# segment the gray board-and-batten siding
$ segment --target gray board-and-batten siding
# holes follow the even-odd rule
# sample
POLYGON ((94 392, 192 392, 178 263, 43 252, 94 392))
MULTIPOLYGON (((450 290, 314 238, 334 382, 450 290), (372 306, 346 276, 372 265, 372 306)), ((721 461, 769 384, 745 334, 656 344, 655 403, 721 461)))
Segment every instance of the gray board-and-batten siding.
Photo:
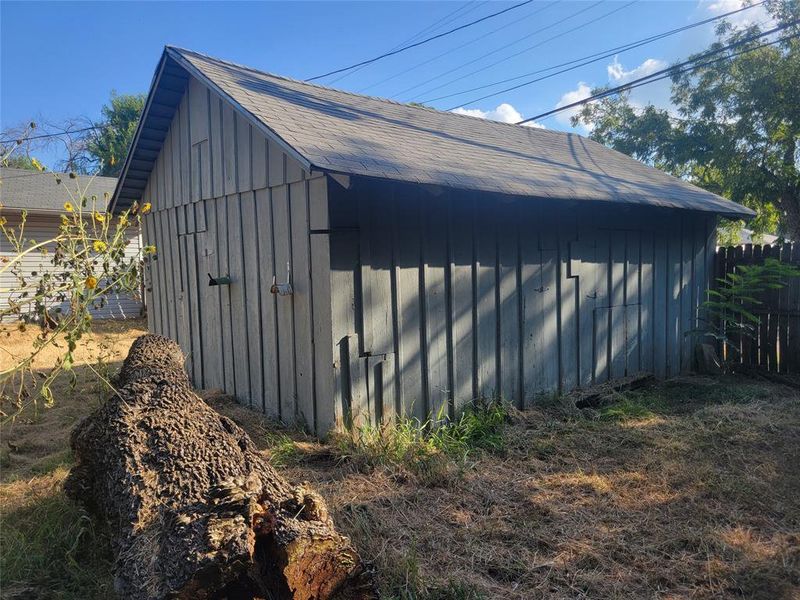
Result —
POLYGON ((220 388, 267 414, 288 422, 299 421, 321 434, 350 420, 378 422, 398 413, 420 416, 454 413, 471 398, 500 396, 523 407, 546 395, 640 371, 670 376, 690 368, 698 307, 708 287, 717 215, 746 216, 747 210, 652 170, 577 136, 547 134, 547 194, 540 198, 521 161, 505 166, 516 183, 490 191, 499 174, 479 173, 482 158, 502 167, 502 136, 516 136, 514 155, 536 163, 540 133, 389 103, 391 137, 408 146, 401 131, 421 141, 414 156, 391 177, 369 173, 405 156, 380 136, 382 101, 366 98, 348 112, 339 108, 351 95, 307 85, 296 104, 290 88, 307 84, 280 80, 280 94, 266 75, 230 65, 201 73, 174 49, 166 50, 114 199, 119 207, 144 198, 155 208, 145 219, 144 238, 158 249, 147 270, 150 329, 179 341, 196 387, 220 388), (418 170, 439 144, 464 156, 474 148, 472 171, 485 187, 465 190, 465 174, 444 177, 457 164, 440 156, 437 169, 418 170), (361 144, 381 160, 360 159, 350 173, 318 165, 335 161, 345 132, 354 152, 361 144), (293 295, 270 294, 271 282, 286 283, 288 267, 293 295), (492 142, 470 145, 469 127, 492 142), (230 285, 208 286, 208 276, 230 278, 230 285), (447 132, 438 143, 433 136, 437 118, 447 132), (572 163, 560 174, 554 155, 572 163), (303 152, 329 152, 310 162, 303 152), (599 182, 595 195, 583 195, 593 181, 599 182))
POLYGON ((383 420, 398 412, 422 417, 441 411, 452 412, 474 397, 498 395, 526 407, 538 396, 643 370, 663 376, 676 374, 690 365, 696 310, 706 290, 714 246, 715 216, 706 214, 645 207, 590 206, 352 178, 347 190, 329 176, 309 174, 204 87, 192 82, 170 130, 145 193, 156 209, 145 218, 145 238, 159 250, 149 272, 151 329, 180 341, 196 386, 220 388, 270 415, 287 421, 302 420, 321 433, 352 415, 383 420), (183 149, 209 146, 209 156, 190 172, 182 169, 183 149), (269 292, 273 276, 284 283, 289 262, 294 295, 277 297, 269 292), (207 275, 232 277, 229 286, 208 286, 207 275), (189 118, 195 114, 208 125, 192 128, 189 118))

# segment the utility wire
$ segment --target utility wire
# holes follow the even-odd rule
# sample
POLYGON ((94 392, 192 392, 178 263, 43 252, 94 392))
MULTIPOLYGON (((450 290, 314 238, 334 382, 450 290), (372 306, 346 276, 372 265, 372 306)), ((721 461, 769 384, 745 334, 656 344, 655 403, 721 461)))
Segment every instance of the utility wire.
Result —
POLYGON ((485 16, 470 22, 412 44, 407 45, 395 50, 387 52, 376 57, 319 75, 306 79, 307 82, 312 81, 343 72, 354 68, 373 63, 382 59, 422 45, 485 21, 521 7, 533 2, 533 0, 524 0, 524 1, 502 10, 485 16))
POLYGON ((733 43, 700 55, 694 58, 631 81, 625 84, 604 90, 586 98, 551 110, 520 121, 514 124, 520 125, 550 116, 563 111, 632 89, 700 68, 739 56, 756 50, 798 37, 800 37, 800 33, 775 40, 703 63, 697 63, 701 60, 729 50, 800 23, 799 19, 772 29, 766 32, 744 38, 733 43))
MULTIPOLYGON (((732 54, 714 59, 700 64, 687 66, 672 73, 665 74, 653 79, 632 85, 621 91, 626 91, 671 78, 674 75, 678 75, 691 72, 699 68, 726 61, 762 48, 769 47, 794 38, 800 37, 800 34, 793 34, 783 38, 764 43, 732 54)), ((555 111, 551 111, 547 114, 531 117, 533 119, 546 120, 554 116, 556 112, 570 108, 574 108, 574 104, 583 104, 598 100, 620 92, 618 89, 609 89, 594 96, 577 102, 572 105, 560 107, 555 111)), ((688 120, 670 116, 666 117, 671 121, 684 122, 688 122, 688 120)), ((752 81, 763 81, 771 75, 765 75, 752 81)), ((528 119, 514 124, 524 124, 528 119)))
MULTIPOLYGON (((26 173, 17 175, 5 176, 0 176, 0 181, 10 180, 15 179, 28 177, 35 176, 49 175, 53 175, 53 171, 41 171, 43 172, 35 171, 31 171, 26 173)), ((19 167, 1 167, 4 168, 13 168, 17 169, 19 167)))
MULTIPOLYGON (((416 34, 404 40, 390 49, 391 52, 405 45, 415 41, 427 33, 432 32, 454 21, 463 17, 488 2, 488 0, 481 2, 477 2, 474 0, 470 0, 453 11, 448 12, 447 14, 423 29, 416 34), (470 8, 458 16, 455 15, 461 12, 468 7, 470 8)), ((327 82, 327 85, 331 85, 352 75, 367 67, 368 65, 361 66, 342 74, 338 77, 327 82)))
POLYGON ((406 88, 396 93, 390 97, 394 98, 430 83, 438 80, 443 76, 459 70, 504 50, 538 34, 542 32, 557 26, 562 23, 592 9, 598 5, 602 4, 603 0, 597 0, 597 1, 548 25, 539 28, 529 33, 480 56, 466 62, 454 68, 406 88))
POLYGON ((405 69, 358 90, 358 93, 362 93, 377 86, 401 76, 409 72, 417 69, 475 43, 483 39, 509 27, 516 25, 556 5, 556 0, 518 19, 492 30, 424 61, 415 64, 405 69))
MULTIPOLYGON (((592 25, 610 16, 627 8, 639 0, 633 0, 623 5, 613 9, 594 18, 543 40, 510 55, 478 68, 465 74, 429 89, 424 92, 426 94, 445 87, 462 80, 526 53, 549 42, 562 37, 568 34, 592 25)), ((470 61, 461 67, 477 62, 487 56, 489 55, 470 61)), ((435 77, 425 82, 426 83, 433 81, 439 77, 435 77)), ((414 100, 418 99, 418 96, 412 99, 414 100)))
POLYGON ((414 35, 395 46, 392 50, 401 47, 406 44, 414 42, 426 35, 431 34, 437 30, 463 17, 488 3, 489 0, 484 0, 480 2, 472 0, 462 5, 423 29, 414 35))
POLYGON ((562 69, 523 83, 509 87, 463 102, 445 110, 450 110, 514 90, 525 85, 529 85, 555 76, 602 60, 623 52, 631 50, 665 38, 727 17, 745 10, 764 4, 764 1, 713 17, 691 24, 613 48, 559 64, 495 82, 421 101, 426 104, 475 91, 492 87, 562 67, 567 67, 562 69))
POLYGON ((66 130, 62 132, 36 135, 22 138, 12 138, 0 140, 0 144, 10 144, 8 143, 20 144, 32 140, 40 139, 63 136, 78 133, 94 130, 102 129, 111 126, 107 123, 71 130, 66 130))

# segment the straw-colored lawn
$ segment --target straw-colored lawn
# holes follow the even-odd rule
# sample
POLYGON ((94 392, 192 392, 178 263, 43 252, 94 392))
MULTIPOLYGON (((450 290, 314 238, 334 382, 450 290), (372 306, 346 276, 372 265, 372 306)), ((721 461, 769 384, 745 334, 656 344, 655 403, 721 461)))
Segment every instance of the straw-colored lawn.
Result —
MULTIPOLYGON (((243 424, 290 480, 308 480, 329 500, 337 526, 352 537, 366 559, 373 562, 385 597, 410 599, 647 598, 800 598, 800 394, 788 388, 744 379, 684 378, 623 395, 611 407, 582 413, 563 400, 524 414, 512 413, 489 449, 467 448, 466 456, 442 455, 436 463, 404 462, 395 444, 425 444, 374 431, 362 445, 342 437, 322 445, 298 432, 280 430, 220 396, 209 395, 210 403, 243 424)), ((101 401, 89 367, 78 365, 78 387, 60 386, 55 407, 34 412, 30 407, 12 423, 2 425, 0 504, 3 519, 0 570, 3 598, 105 598, 114 596, 108 543, 102 529, 66 500, 60 488, 71 462, 67 444, 70 427, 101 401)), ((104 324, 94 338, 107 346, 107 363, 117 363, 144 324, 104 324)), ((33 339, 31 331, 3 338, 20 352, 33 339)), ((425 453, 437 453, 435 445, 425 445, 425 453)))

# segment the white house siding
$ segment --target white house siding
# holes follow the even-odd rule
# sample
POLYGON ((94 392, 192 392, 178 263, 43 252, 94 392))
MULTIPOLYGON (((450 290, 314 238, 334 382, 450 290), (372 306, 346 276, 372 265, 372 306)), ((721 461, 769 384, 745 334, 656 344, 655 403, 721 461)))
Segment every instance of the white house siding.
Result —
MULTIPOLYGON (((108 302, 104 307, 91 311, 94 319, 118 319, 135 318, 142 315, 143 304, 139 298, 126 295, 114 295, 108 298, 108 302)), ((24 233, 24 238, 39 242, 51 239, 58 234, 60 219, 58 214, 40 214, 27 215, 24 233)), ((35 272, 40 274, 55 269, 51 263, 52 253, 31 252, 21 259, 24 274, 31 275, 35 272)), ((0 308, 7 308, 9 300, 19 296, 13 291, 17 284, 16 277, 8 271, 0 275, 0 308)), ((142 236, 136 233, 131 235, 126 251, 128 258, 138 255, 142 236)), ((10 260, 16 256, 11 244, 4 235, 0 235, 0 256, 10 260)), ((2 215, 8 220, 7 227, 18 227, 20 220, 20 214, 4 210, 2 215)))

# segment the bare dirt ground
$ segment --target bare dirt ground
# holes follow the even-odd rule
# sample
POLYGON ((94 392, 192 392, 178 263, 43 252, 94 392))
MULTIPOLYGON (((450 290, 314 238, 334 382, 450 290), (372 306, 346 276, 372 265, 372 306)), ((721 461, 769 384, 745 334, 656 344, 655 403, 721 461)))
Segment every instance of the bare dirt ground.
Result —
MULTIPOLYGON (((619 402, 597 411, 579 411, 564 401, 521 414, 514 413, 503 430, 503 446, 492 453, 475 451, 432 478, 402 464, 373 465, 351 452, 352 446, 335 439, 322 444, 297 431, 280 429, 226 398, 206 393, 211 405, 240 422, 289 480, 311 482, 329 501, 338 529, 351 536, 363 556, 374 564, 385 597, 398 599, 659 598, 800 598, 800 394, 788 388, 747 379, 686 377, 620 396, 619 402)), ((109 550, 102 530, 63 497, 60 486, 72 461, 66 443, 71 426, 100 402, 101 392, 88 370, 78 366, 78 387, 60 387, 54 408, 29 411, 1 427, 0 488, 2 598, 113 598, 109 550)), ((143 323, 102 325, 95 338, 109 347, 108 370, 123 357, 131 341, 142 332, 143 323)), ((33 340, 27 331, 2 340, 20 349, 33 340)))

